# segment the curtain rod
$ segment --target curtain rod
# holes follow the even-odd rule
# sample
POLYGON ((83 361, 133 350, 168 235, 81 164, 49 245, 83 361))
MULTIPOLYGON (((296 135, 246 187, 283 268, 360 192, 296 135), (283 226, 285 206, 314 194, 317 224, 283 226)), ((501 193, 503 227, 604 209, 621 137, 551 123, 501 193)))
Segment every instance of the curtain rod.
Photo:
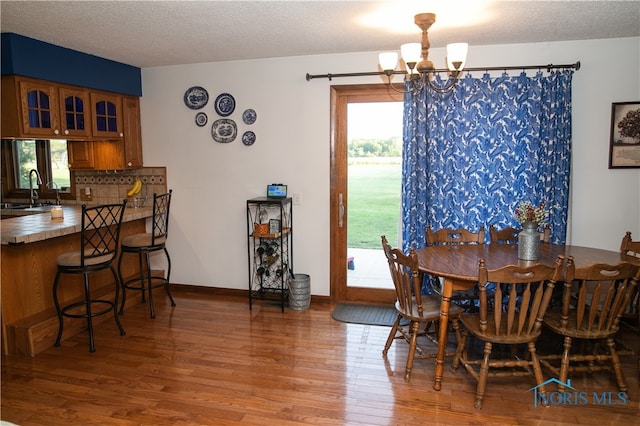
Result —
MULTIPOLYGON (((486 71, 484 72, 493 71, 522 70, 536 69, 540 70, 545 69, 548 73, 553 69, 570 69, 579 70, 581 65, 579 60, 575 63, 571 64, 555 65, 551 64, 543 65, 521 66, 486 67, 464 68, 462 72, 486 71)), ((331 81, 333 78, 344 77, 375 76, 373 75, 385 75, 385 73, 381 71, 375 72, 346 73, 330 74, 317 74, 313 75, 308 73, 306 75, 306 80, 308 81, 319 78, 327 78, 331 81)), ((439 73, 442 72, 449 72, 449 69, 436 69, 431 72, 439 73)), ((397 70, 392 73, 395 74, 406 74, 406 72, 397 70)))

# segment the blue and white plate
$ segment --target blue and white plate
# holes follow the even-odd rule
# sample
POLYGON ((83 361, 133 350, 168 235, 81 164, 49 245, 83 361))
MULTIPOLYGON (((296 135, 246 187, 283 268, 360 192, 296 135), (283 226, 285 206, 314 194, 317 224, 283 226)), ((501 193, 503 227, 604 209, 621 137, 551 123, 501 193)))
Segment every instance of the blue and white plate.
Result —
POLYGON ((198 86, 193 86, 186 91, 184 95, 184 102, 187 107, 194 110, 200 109, 204 107, 208 103, 209 97, 207 90, 202 87, 198 86))
POLYGON ((219 119, 214 121, 212 125, 211 132, 213 138, 216 142, 223 143, 227 143, 231 142, 236 139, 237 133, 237 127, 235 121, 228 119, 219 119))
POLYGON ((255 110, 251 109, 248 109, 243 112, 242 118, 244 123, 249 125, 254 124, 257 118, 257 114, 255 110))
POLYGON ((250 131, 245 131, 242 137, 242 141, 244 145, 249 146, 253 145, 256 139, 256 136, 254 132, 250 131))
POLYGON ((195 118, 195 122, 197 126, 201 127, 205 126, 208 120, 208 119, 207 115, 203 112, 200 112, 196 114, 195 118))
POLYGON ((235 100, 232 95, 226 93, 222 93, 216 98, 214 107, 217 113, 222 117, 226 117, 232 114, 235 109, 235 100))

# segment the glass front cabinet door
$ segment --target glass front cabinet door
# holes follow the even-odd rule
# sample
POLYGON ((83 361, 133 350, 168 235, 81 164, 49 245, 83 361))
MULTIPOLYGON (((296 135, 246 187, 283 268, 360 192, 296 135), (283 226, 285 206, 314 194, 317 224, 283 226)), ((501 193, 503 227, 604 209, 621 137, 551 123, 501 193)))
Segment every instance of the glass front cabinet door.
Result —
POLYGON ((89 137, 91 134, 91 119, 89 94, 87 90, 61 87, 59 91, 62 128, 62 135, 66 137, 71 137, 75 136, 82 137, 89 137))
POLYGON ((118 95, 91 92, 91 99, 93 118, 92 123, 94 136, 112 139, 121 139, 124 135, 123 131, 122 110, 122 97, 118 95))
POLYGON ((27 80, 23 80, 19 82, 22 113, 22 131, 25 136, 40 136, 48 138, 55 138, 61 135, 58 105, 57 88, 49 85, 27 80))

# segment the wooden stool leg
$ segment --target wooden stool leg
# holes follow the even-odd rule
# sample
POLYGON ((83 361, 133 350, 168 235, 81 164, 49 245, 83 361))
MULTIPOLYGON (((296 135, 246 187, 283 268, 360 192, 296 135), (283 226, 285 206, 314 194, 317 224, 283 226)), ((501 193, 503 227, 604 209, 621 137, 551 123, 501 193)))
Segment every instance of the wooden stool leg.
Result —
POLYGON ((458 367, 461 359, 466 347, 468 332, 466 329, 463 329, 458 339, 458 343, 451 369, 452 373, 456 372, 458 367))
MULTIPOLYGON (((569 367, 569 357, 572 341, 571 337, 564 337, 564 348, 562 357, 561 362, 560 371, 560 375, 559 380, 563 383, 567 383, 569 367)), ((559 391, 564 391, 564 386, 560 385, 558 387, 559 391)))
POLYGON ((396 319, 388 336, 383 350, 383 356, 386 356, 391 345, 396 336, 399 324, 402 318, 403 317, 399 314, 398 314, 396 319))
POLYGON ((484 354, 482 363, 480 367, 480 373, 478 377, 478 381, 476 394, 476 398, 474 406, 478 409, 482 408, 482 404, 485 392, 489 368, 489 360, 492 349, 492 345, 490 342, 486 342, 484 348, 484 354))
POLYGON ((609 349, 611 355, 613 367, 618 385, 621 392, 628 393, 628 388, 622 369, 618 354, 615 349, 615 340, 611 337, 607 339, 607 345, 609 349))
POLYGON ((412 321, 410 325, 411 340, 410 341, 409 349, 406 366, 404 380, 409 381, 410 379, 415 353, 417 345, 417 338, 419 331, 419 325, 420 325, 418 321, 412 321))

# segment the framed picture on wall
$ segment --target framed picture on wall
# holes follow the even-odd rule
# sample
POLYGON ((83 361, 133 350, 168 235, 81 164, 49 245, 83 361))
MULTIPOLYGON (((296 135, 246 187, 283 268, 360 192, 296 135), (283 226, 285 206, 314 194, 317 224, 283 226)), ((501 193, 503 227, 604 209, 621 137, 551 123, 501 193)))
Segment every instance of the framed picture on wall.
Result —
POLYGON ((609 169, 618 168, 640 168, 640 102, 620 102, 616 103, 612 103, 610 144, 609 165, 609 169))

